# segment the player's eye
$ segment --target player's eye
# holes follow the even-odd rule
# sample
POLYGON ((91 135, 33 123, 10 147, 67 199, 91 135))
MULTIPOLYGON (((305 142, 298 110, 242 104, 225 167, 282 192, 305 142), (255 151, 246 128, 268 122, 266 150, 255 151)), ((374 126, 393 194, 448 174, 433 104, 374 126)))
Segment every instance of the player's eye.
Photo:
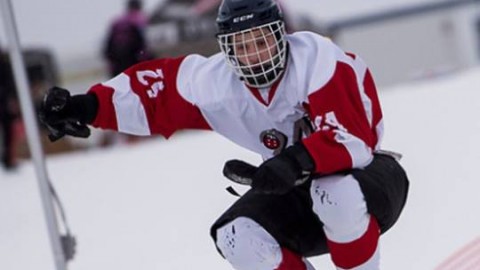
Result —
POLYGON ((244 52, 247 48, 247 46, 242 44, 239 44, 235 46, 235 50, 237 53, 244 52))

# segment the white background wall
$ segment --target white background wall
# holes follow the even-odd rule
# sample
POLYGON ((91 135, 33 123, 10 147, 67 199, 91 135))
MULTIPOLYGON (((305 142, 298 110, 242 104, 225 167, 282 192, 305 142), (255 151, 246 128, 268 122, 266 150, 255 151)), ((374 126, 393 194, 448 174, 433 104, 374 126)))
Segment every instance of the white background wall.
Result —
POLYGON ((342 48, 356 53, 364 59, 376 75, 378 85, 388 85, 421 77, 432 76, 469 67, 480 62, 478 43, 478 36, 474 25, 475 19, 480 19, 480 12, 478 8, 472 10, 473 4, 467 6, 392 19, 377 23, 342 29, 335 40, 342 48))

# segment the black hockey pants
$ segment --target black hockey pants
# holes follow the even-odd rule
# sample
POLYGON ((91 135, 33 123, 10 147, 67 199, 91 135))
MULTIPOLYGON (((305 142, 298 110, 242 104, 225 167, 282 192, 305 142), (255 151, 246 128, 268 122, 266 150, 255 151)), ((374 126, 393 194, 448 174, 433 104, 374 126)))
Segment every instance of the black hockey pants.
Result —
MULTIPOLYGON (((328 252, 326 237, 322 229, 323 225, 312 209, 312 201, 310 195, 310 188, 311 180, 283 195, 270 195, 260 193, 250 190, 235 202, 211 227, 211 235, 215 242, 217 229, 238 217, 248 217, 260 224, 265 229, 278 241, 281 246, 305 257, 320 255, 328 252)), ((351 174, 358 180, 366 201, 369 213, 376 217, 383 233, 390 229, 398 219, 406 202, 409 184, 407 176, 400 164, 392 157, 381 154, 375 154, 374 160, 365 169, 355 169, 344 173, 351 174)))

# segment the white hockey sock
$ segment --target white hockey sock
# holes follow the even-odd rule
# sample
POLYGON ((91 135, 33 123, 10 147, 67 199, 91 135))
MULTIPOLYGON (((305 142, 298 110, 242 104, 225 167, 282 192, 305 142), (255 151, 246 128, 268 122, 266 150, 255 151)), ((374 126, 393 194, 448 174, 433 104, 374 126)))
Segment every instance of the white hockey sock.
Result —
POLYGON ((368 214, 365 199, 358 182, 352 175, 332 175, 313 180, 311 188, 311 195, 313 202, 313 210, 324 224, 323 228, 325 232, 332 260, 338 269, 358 269, 379 270, 379 254, 378 243, 380 232, 378 224, 375 218, 368 214))

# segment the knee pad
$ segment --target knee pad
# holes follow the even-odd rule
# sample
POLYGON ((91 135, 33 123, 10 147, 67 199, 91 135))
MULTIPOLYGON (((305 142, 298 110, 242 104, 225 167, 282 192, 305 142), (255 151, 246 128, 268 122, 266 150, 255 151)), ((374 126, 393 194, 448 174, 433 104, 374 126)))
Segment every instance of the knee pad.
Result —
POLYGON ((281 248, 277 241, 262 227, 257 223, 251 219, 246 217, 239 217, 217 229, 217 236, 216 245, 223 255, 232 265, 236 270, 269 270, 277 268, 282 259, 282 255, 281 248))
POLYGON ((351 175, 332 175, 313 180, 311 186, 310 193, 313 203, 313 210, 319 218, 324 223, 324 230, 327 236, 331 240, 341 242, 350 241, 359 237, 366 231, 369 223, 370 216, 367 211, 367 207, 364 197, 357 180, 351 175))

